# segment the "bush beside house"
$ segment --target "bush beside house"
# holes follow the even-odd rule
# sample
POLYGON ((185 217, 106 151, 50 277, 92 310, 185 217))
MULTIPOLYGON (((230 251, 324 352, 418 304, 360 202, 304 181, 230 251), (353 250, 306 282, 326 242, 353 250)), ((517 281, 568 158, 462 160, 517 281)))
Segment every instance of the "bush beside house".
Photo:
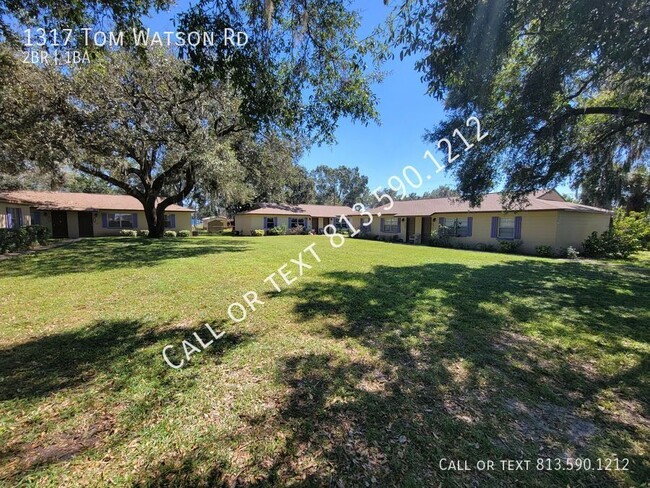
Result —
POLYGON ((29 249, 33 247, 37 244, 42 245, 46 245, 51 233, 48 228, 40 225, 32 225, 16 229, 0 229, 0 253, 3 254, 9 251, 21 251, 29 249))

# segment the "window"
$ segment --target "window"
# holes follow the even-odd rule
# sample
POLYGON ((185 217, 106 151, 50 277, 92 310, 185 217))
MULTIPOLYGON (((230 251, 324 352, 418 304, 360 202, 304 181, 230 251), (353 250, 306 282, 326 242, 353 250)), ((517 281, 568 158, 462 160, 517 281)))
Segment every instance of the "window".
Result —
POLYGON ((37 210, 32 210, 31 213, 31 224, 34 225, 40 225, 41 223, 41 212, 37 210))
POLYGON ((515 218, 511 217, 503 217, 499 219, 498 232, 497 237, 505 239, 513 239, 515 235, 515 218))
POLYGON ((175 215, 173 214, 164 214, 164 227, 167 228, 175 228, 175 215))
POLYGON ((383 219, 382 232, 389 233, 399 233, 399 221, 397 217, 392 217, 394 218, 387 218, 383 219))
POLYGON ((304 228, 305 226, 305 219, 303 218, 290 218, 289 221, 289 227, 291 228, 295 228, 300 226, 304 228))
POLYGON ((17 229, 23 225, 22 216, 22 209, 16 208, 6 207, 6 228, 12 228, 17 229))
POLYGON ((112 228, 134 228, 134 221, 133 214, 109 213, 107 216, 107 227, 112 228))
POLYGON ((271 229, 275 227, 275 218, 273 217, 266 217, 265 220, 265 228, 267 229, 271 229))
POLYGON ((455 237, 463 237, 468 236, 468 218, 456 218, 453 222, 453 226, 455 230, 455 237))

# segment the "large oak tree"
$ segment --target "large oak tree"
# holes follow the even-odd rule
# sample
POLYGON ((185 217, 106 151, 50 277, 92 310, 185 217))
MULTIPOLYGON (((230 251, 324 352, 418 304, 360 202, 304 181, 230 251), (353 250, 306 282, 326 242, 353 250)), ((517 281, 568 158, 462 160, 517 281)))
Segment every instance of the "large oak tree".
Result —
POLYGON ((479 116, 483 129, 491 134, 468 152, 458 140, 459 157, 448 166, 457 178, 462 196, 477 204, 486 192, 501 182, 512 199, 518 199, 533 190, 554 185, 570 177, 577 186, 587 175, 596 176, 614 162, 627 170, 640 162, 648 166, 648 144, 650 136, 650 41, 650 11, 646 0, 436 0, 426 1, 402 0, 396 8, 388 33, 393 43, 401 48, 401 56, 416 56, 416 68, 421 74, 430 95, 445 101, 447 117, 425 137, 433 143, 444 137, 450 138, 457 127, 469 135, 465 122, 469 115, 479 116))
POLYGON ((234 178, 242 177, 230 136, 237 131, 249 131, 258 141, 272 133, 281 138, 297 138, 307 143, 332 142, 339 118, 346 116, 365 123, 376 118, 375 98, 369 87, 375 73, 365 64, 380 48, 373 40, 357 40, 356 32, 360 19, 343 0, 225 1, 201 2, 179 18, 180 29, 221 32, 227 27, 247 32, 250 40, 244 47, 225 44, 195 46, 189 50, 178 50, 183 63, 149 52, 101 53, 89 66, 60 71, 36 68, 19 83, 14 76, 26 73, 14 63, 0 75, 8 77, 15 89, 3 98, 12 109, 9 122, 0 131, 7 142, 0 151, 3 166, 20 169, 35 163, 54 166, 66 164, 115 186, 143 201, 152 236, 161 235, 164 208, 187 197, 199 181, 204 189, 219 187, 208 179, 228 173, 234 178))

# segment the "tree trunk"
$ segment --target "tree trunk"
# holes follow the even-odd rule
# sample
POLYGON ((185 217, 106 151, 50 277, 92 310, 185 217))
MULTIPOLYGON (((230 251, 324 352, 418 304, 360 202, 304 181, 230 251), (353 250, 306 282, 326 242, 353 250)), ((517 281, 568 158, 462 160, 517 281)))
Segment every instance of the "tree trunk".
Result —
POLYGON ((155 204, 157 200, 153 199, 147 199, 143 202, 145 216, 147 221, 149 233, 148 237, 153 238, 159 238, 163 237, 164 231, 164 209, 157 208, 155 204))

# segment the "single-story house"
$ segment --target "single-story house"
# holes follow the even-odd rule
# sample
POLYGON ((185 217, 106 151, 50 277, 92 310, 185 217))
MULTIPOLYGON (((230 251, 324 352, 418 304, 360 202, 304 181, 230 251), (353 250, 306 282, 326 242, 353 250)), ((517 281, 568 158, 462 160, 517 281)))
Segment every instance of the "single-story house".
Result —
POLYGON ((203 229, 211 233, 221 232, 226 229, 232 227, 231 222, 227 217, 223 216, 210 216, 202 219, 203 229))
POLYGON ((282 226, 288 229, 300 226, 307 230, 315 230, 322 233, 325 226, 329 224, 340 226, 338 220, 340 216, 344 215, 348 217, 353 225, 357 227, 360 225, 360 214, 345 206, 301 204, 302 205, 276 204, 261 204, 257 208, 236 214, 235 219, 235 232, 239 235, 251 235, 252 230, 261 229, 266 230, 276 227, 282 226))
POLYGON ((522 240, 521 252, 534 253, 537 246, 547 245, 557 250, 572 246, 579 250, 583 241, 594 231, 601 233, 609 228, 612 212, 604 209, 568 202, 555 190, 536 192, 528 197, 528 203, 516 209, 505 210, 499 193, 488 194, 479 207, 470 207, 470 203, 448 198, 395 201, 391 209, 384 210, 382 206, 371 209, 373 220, 369 226, 360 225, 370 219, 349 208, 315 205, 263 205, 254 210, 237 214, 235 218, 235 229, 242 235, 249 235, 252 229, 267 229, 271 226, 283 225, 290 227, 302 222, 309 228, 322 230, 323 226, 342 215, 347 215, 355 228, 369 234, 387 238, 395 237, 403 242, 427 243, 428 237, 441 226, 453 228, 457 240, 470 246, 480 244, 496 245, 503 240, 522 240))
MULTIPOLYGON (((71 238, 116 235, 123 229, 148 229, 142 203, 132 196, 124 195, 79 193, 26 191, 0 192, 0 228, 10 228, 31 225, 42 225, 49 228, 55 238, 71 238)), ((191 230, 191 215, 194 210, 177 205, 170 205, 165 213, 165 228, 172 230, 191 230)))

